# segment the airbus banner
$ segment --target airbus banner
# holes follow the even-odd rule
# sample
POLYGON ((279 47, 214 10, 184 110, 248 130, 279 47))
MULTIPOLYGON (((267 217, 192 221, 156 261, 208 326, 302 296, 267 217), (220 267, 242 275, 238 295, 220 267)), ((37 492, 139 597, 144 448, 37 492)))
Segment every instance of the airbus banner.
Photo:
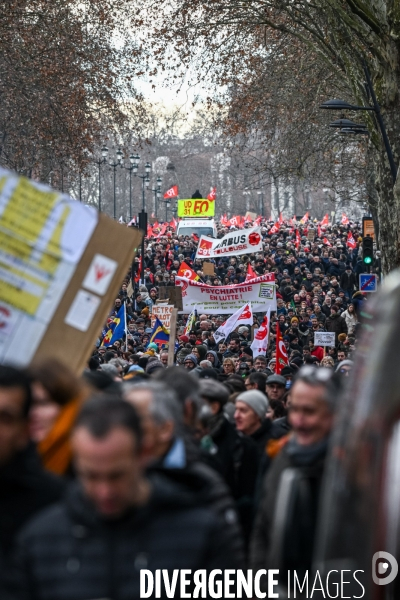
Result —
POLYGON ((244 229, 228 233, 223 238, 217 239, 206 236, 201 236, 198 246, 196 257, 201 259, 228 256, 234 256, 259 252, 263 250, 261 231, 261 227, 257 227, 249 229, 244 229))

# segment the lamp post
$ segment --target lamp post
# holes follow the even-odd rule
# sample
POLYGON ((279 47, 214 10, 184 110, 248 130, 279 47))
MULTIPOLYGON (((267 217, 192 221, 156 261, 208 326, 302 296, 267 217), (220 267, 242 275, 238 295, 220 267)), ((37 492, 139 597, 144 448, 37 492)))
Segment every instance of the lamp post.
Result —
MULTIPOLYGON (((323 109, 334 110, 369 111, 373 111, 375 113, 382 137, 388 158, 393 181, 395 183, 397 175, 397 168, 395 164, 393 154, 384 124, 379 104, 378 104, 369 71, 367 64, 364 62, 363 68, 366 79, 366 88, 374 106, 357 106, 338 99, 328 100, 319 107, 323 109)), ((352 131, 341 131, 345 134, 350 133, 356 133, 353 128, 349 128, 354 130, 352 131)))
POLYGON ((101 153, 102 157, 95 160, 95 162, 98 166, 98 212, 101 212, 101 165, 106 163, 106 161, 108 153, 108 148, 104 145, 102 146, 101 153))
POLYGON ((162 178, 159 176, 156 181, 157 185, 156 189, 155 187, 150 189, 154 194, 154 195, 155 218, 157 219, 157 215, 158 201, 160 200, 161 196, 161 192, 162 178))
POLYGON ((119 147, 116 153, 117 160, 109 163, 110 166, 113 170, 113 217, 115 221, 116 219, 116 170, 118 166, 122 167, 123 166, 122 161, 123 157, 123 153, 119 147))
POLYGON ((129 171, 129 219, 131 222, 132 218, 132 172, 136 177, 137 169, 138 171, 139 156, 131 154, 129 158, 130 162, 130 164, 128 167, 124 167, 129 171))
POLYGON ((137 153, 136 155, 131 157, 132 170, 134 175, 142 179, 142 209, 139 215, 139 228, 143 230, 143 235, 141 245, 141 260, 142 264, 141 269, 141 280, 144 285, 144 249, 145 237, 147 233, 147 214, 145 204, 145 189, 148 189, 150 182, 151 165, 148 161, 145 165, 145 173, 141 175, 136 174, 139 166, 140 157, 137 153))
POLYGON ((170 207, 170 200, 167 200, 165 204, 166 208, 165 215, 165 222, 169 221, 168 220, 168 211, 170 207))

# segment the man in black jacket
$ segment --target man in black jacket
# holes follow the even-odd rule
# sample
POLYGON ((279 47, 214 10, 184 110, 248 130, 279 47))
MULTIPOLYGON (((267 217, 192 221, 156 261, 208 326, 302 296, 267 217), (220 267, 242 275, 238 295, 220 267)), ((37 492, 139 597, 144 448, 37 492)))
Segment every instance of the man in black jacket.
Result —
POLYGON ((250 565, 253 570, 274 568, 279 569, 281 584, 285 585, 288 580, 287 575, 288 570, 295 570, 301 580, 311 567, 320 490, 329 436, 332 427, 334 414, 334 404, 338 390, 331 370, 307 365, 300 370, 295 379, 290 394, 289 421, 293 429, 293 434, 273 462, 264 482, 264 490, 255 524, 250 553, 250 565))
MULTIPOLYGON (((140 453, 141 443, 141 429, 137 412, 128 402, 117 397, 101 396, 86 402, 76 422, 72 438, 73 451, 78 478, 78 485, 71 488, 66 501, 55 506, 33 520, 22 533, 16 558, 20 598, 40 600, 49 599, 65 600, 110 598, 121 600, 129 600, 141 597, 140 569, 166 569, 171 573, 173 569, 210 569, 239 568, 241 564, 241 546, 233 537, 231 526, 211 509, 199 504, 197 497, 160 474, 150 477, 143 472, 140 453)), ((162 586, 162 598, 166 597, 162 586)))

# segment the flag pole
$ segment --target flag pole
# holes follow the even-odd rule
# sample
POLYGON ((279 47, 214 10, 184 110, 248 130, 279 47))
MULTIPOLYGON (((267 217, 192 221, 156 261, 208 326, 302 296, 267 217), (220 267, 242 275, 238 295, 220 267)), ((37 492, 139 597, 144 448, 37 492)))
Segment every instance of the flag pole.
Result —
POLYGON ((124 303, 124 314, 125 332, 125 352, 129 351, 128 350, 127 348, 128 344, 128 338, 127 340, 128 332, 127 323, 126 304, 126 300, 124 303))

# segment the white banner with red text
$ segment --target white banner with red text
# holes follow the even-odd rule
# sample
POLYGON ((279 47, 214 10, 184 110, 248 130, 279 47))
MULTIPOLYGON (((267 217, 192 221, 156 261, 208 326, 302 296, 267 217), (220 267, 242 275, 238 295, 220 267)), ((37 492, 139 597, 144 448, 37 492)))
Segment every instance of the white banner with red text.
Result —
POLYGON ((254 228, 240 230, 228 233, 224 237, 217 239, 206 236, 201 236, 196 254, 196 258, 211 258, 227 256, 234 256, 258 252, 263 250, 261 231, 259 226, 254 228))
POLYGON ((183 309, 180 313, 189 314, 196 306, 199 313, 212 314, 232 314, 247 303, 251 302, 253 313, 261 312, 266 313, 270 310, 276 312, 276 302, 275 279, 274 274, 268 273, 252 280, 239 284, 224 286, 212 286, 180 277, 176 277, 175 283, 182 288, 182 297, 183 309))

